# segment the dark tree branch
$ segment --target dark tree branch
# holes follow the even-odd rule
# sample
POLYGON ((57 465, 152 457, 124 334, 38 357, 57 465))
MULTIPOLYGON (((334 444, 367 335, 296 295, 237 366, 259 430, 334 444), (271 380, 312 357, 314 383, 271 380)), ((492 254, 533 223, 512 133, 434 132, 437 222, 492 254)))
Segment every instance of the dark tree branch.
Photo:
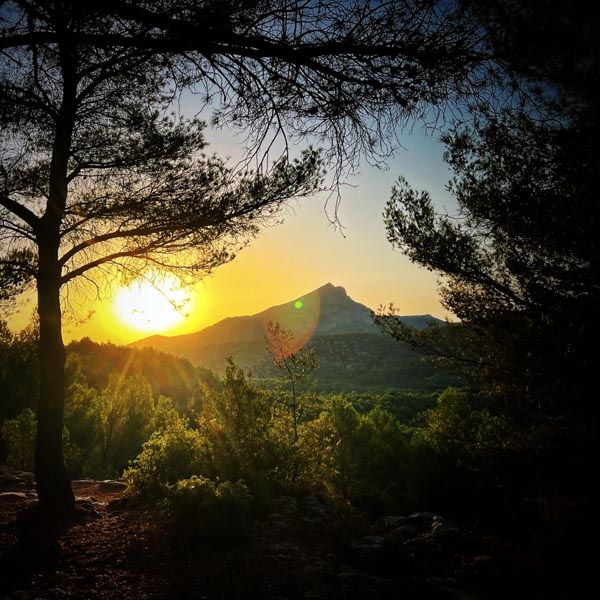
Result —
POLYGON ((36 231, 40 221, 39 217, 37 216, 25 206, 13 200, 9 197, 4 195, 0 195, 0 205, 4 206, 8 210, 13 214, 18 217, 31 227, 32 231, 36 231))

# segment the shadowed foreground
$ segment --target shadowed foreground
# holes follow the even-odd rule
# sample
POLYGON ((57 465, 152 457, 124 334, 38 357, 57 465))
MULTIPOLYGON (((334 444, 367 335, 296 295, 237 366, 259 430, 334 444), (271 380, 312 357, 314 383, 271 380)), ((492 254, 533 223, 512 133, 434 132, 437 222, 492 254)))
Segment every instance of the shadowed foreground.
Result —
POLYGON ((269 517, 254 522, 241 540, 220 545, 204 542, 191 549, 181 547, 161 511, 145 509, 126 497, 122 482, 74 481, 79 513, 58 522, 49 520, 36 513, 36 501, 31 474, 0 471, 0 597, 8 599, 64 599, 253 598, 274 599, 409 598, 470 599, 502 597, 499 547, 493 548, 493 541, 472 537, 444 519, 428 513, 389 518, 372 525, 341 515, 312 495, 300 499, 280 497, 269 517))

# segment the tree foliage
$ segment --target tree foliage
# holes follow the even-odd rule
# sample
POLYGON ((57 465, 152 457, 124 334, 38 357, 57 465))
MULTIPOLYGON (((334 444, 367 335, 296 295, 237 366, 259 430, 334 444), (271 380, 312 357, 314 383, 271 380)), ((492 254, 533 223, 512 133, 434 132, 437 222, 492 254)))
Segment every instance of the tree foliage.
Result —
POLYGON ((6 420, 2 425, 1 432, 4 442, 8 449, 6 460, 7 465, 22 471, 32 471, 34 462, 34 445, 36 426, 37 425, 35 413, 30 409, 26 409, 15 418, 6 420))
POLYGON ((21 331, 16 333, 12 333, 4 321, 0 321, 0 420, 7 418, 13 418, 26 408, 35 409, 39 392, 39 359, 38 348, 39 338, 37 324, 33 322, 21 331))
POLYGON ((313 347, 297 348, 292 330, 286 330, 277 323, 269 322, 267 326, 267 348, 272 358, 274 366, 280 370, 286 382, 291 386, 291 405, 294 439, 297 444, 298 436, 299 408, 298 404, 301 393, 300 385, 309 381, 311 373, 320 366, 313 347))
POLYGON ((167 486, 191 477, 195 474, 202 474, 207 475, 206 454, 206 444, 202 439, 198 431, 190 428, 185 420, 179 420, 164 429, 156 430, 144 444, 143 449, 124 473, 124 477, 127 481, 132 492, 146 498, 155 498, 164 496, 167 486))
POLYGON ((577 9, 563 6, 554 13, 537 2, 521 10, 511 3, 491 3, 488 8, 474 1, 472 7, 490 30, 493 47, 530 84, 538 84, 521 103, 500 113, 484 112, 468 126, 456 126, 443 137, 447 147, 446 159, 456 174, 449 187, 459 207, 457 218, 438 214, 428 193, 415 191, 401 178, 384 213, 389 241, 412 260, 445 276, 441 294, 446 307, 462 321, 419 334, 388 320, 397 335, 414 343, 427 354, 451 361, 487 392, 503 397, 514 416, 522 420, 550 414, 589 414, 595 403, 590 394, 594 360, 587 347, 600 333, 594 314, 600 299, 598 273, 599 251, 597 231, 596 175, 599 165, 597 92, 590 85, 599 78, 597 45, 577 9), (523 57, 525 27, 539 18, 532 35, 545 39, 553 31, 562 31, 567 39, 578 40, 567 50, 562 43, 529 47, 529 63, 523 57))

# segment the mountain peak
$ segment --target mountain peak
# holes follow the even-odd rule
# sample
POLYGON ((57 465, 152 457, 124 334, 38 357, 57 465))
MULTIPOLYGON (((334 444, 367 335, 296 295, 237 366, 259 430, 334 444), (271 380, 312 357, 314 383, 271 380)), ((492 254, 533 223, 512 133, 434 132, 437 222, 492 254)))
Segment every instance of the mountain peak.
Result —
MULTIPOLYGON (((373 334, 382 335, 372 319, 370 310, 364 305, 353 300, 343 287, 328 283, 300 297, 280 305, 271 307, 259 313, 247 316, 229 317, 196 333, 170 337, 155 336, 132 343, 135 347, 150 346, 188 358, 195 365, 220 365, 217 370, 222 370, 224 357, 235 354, 241 348, 248 344, 258 344, 263 350, 269 322, 278 323, 283 328, 291 331, 300 346, 322 336, 337 336, 373 334)), ((430 321, 443 322, 426 315, 401 317, 407 325, 424 329, 430 321)))
POLYGON ((342 301, 347 299, 351 300, 350 299, 344 287, 336 286, 331 283, 328 283, 311 292, 314 294, 318 294, 322 301, 342 301))
POLYGON ((315 292, 323 292, 327 291, 340 290, 346 293, 346 292, 344 288, 340 286, 336 286, 330 282, 328 282, 315 290, 315 292))

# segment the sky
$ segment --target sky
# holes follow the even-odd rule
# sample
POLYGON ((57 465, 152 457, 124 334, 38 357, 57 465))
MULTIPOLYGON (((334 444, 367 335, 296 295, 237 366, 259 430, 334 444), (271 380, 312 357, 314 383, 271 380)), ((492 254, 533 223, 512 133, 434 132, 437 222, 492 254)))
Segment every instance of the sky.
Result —
MULTIPOLYGON (((387 171, 363 164, 359 174, 346 180, 349 185, 343 187, 338 215, 342 228, 332 226, 325 212, 326 193, 292 203, 283 215, 285 223, 265 229, 232 262, 219 267, 182 296, 179 290, 174 291, 183 308, 172 315, 171 305, 161 306, 162 297, 155 302, 152 298, 153 290, 134 288, 129 292, 117 289, 105 294, 102 301, 74 303, 78 317, 65 318, 63 333, 66 342, 86 336, 98 341, 125 344, 152 334, 176 335, 198 331, 226 317, 254 314, 272 306, 290 301, 328 283, 344 287, 351 298, 373 309, 393 303, 402 315, 429 314, 443 318, 450 316, 440 304, 437 290, 438 276, 414 265, 387 242, 382 213, 398 175, 403 175, 414 188, 429 190, 439 209, 452 212, 452 200, 444 187, 452 175, 442 159, 444 149, 437 135, 427 135, 416 127, 401 138, 402 147, 389 162, 387 171)), ((210 144, 208 150, 231 156, 237 151, 231 134, 208 128, 206 134, 210 144)), ((27 324, 35 307, 32 295, 25 299, 19 311, 8 323, 17 331, 27 324)))

